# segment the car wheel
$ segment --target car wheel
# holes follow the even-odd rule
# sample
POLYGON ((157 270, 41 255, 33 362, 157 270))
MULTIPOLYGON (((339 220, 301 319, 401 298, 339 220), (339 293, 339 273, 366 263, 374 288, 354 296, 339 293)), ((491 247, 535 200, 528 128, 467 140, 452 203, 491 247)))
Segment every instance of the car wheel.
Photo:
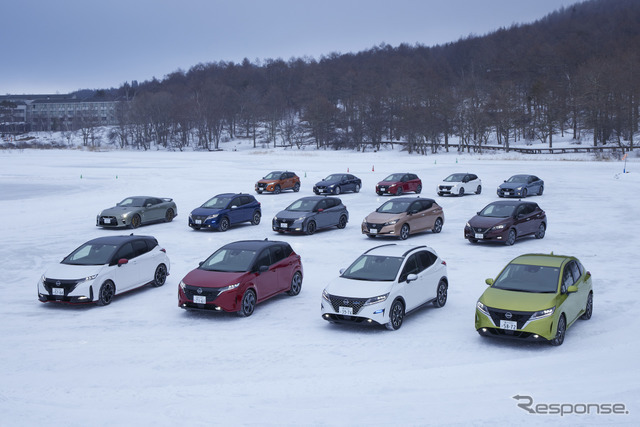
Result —
POLYGON ((507 238, 505 241, 505 245, 510 246, 514 244, 516 240, 516 233, 514 229, 511 229, 508 234, 507 238))
POLYGON ((166 281, 167 273, 167 269, 165 265, 161 264, 157 266, 154 276, 153 286, 155 287, 159 287, 164 285, 166 281))
POLYGON ((461 187, 459 190, 458 196, 463 196, 465 192, 464 190, 465 189, 461 187))
POLYGON ((437 288, 437 294, 436 298, 433 303, 435 307, 441 308, 445 305, 447 300, 447 296, 448 286, 445 280, 440 280, 440 281, 437 288))
POLYGON ((564 314, 561 314, 559 321, 558 320, 557 331, 556 336, 550 342, 551 344, 555 346, 559 346, 563 343, 566 331, 566 320, 564 314))
POLYGON ((409 225, 405 223, 405 224, 402 225, 400 232, 400 237, 402 240, 406 240, 408 238, 410 233, 410 229, 409 225))
POLYGON ((136 214, 131 218, 131 222, 130 224, 131 228, 135 229, 135 228, 139 227, 141 223, 141 219, 139 215, 137 214, 136 214))
POLYGON ((99 291, 97 304, 101 306, 105 306, 111 303, 115 294, 115 286, 113 282, 109 280, 102 284, 99 291))
POLYGON ((171 208, 167 210, 165 216, 165 222, 170 222, 174 219, 175 215, 174 211, 171 208))
POLYGON ((296 272, 293 276, 291 282, 290 288, 287 294, 291 296, 295 296, 299 294, 301 290, 302 284, 302 276, 300 272, 296 272))
POLYGON ((293 188, 294 193, 295 192, 299 192, 300 188, 300 184, 298 183, 296 183, 293 188))
POLYGON ((525 187, 522 191, 522 198, 526 198, 528 193, 528 192, 526 188, 525 187))
POLYGON ((344 215, 343 214, 340 218, 338 223, 337 226, 338 229, 343 229, 346 227, 347 223, 347 217, 344 215))
POLYGON ((398 187, 395 193, 396 196, 398 196, 402 195, 403 191, 402 187, 398 187))
POLYGON ((590 292, 587 300, 584 313, 582 314, 581 319, 585 320, 589 320, 591 318, 593 310, 593 294, 594 293, 590 292))
POLYGON ((544 238, 546 230, 545 224, 543 223, 541 223, 539 227, 537 232, 536 232, 535 236, 537 239, 541 239, 544 238))
POLYGON ((420 185, 418 185, 415 192, 417 193, 415 194, 420 194, 422 190, 422 186, 420 185))
POLYGON ((390 330, 398 330, 402 325, 405 312, 404 311, 404 306, 400 300, 396 300, 392 305, 390 311, 390 321, 385 324, 386 328, 390 330))
POLYGON ((251 224, 253 225, 257 225, 259 224, 261 219, 261 215, 259 211, 255 211, 252 217, 251 224))
POLYGON ((478 241, 478 240, 474 238, 469 238, 468 240, 469 242, 474 244, 479 242, 478 241))
POLYGON ((537 195, 540 196, 543 194, 544 188, 545 187, 541 186, 540 187, 538 191, 537 195))
POLYGON ((240 317, 247 317, 251 315, 254 311, 256 303, 256 296, 253 290, 248 289, 242 297, 240 309, 237 313, 240 317))
POLYGON ((480 193, 481 195, 482 189, 481 185, 478 185, 475 193, 475 194, 479 195, 480 193))
POLYGON ((354 190, 355 193, 358 193, 360 190, 360 185, 356 184, 354 190))
POLYGON ((341 190, 340 186, 336 186, 334 190, 334 194, 337 195, 341 194, 341 190))
POLYGON ((230 223, 228 218, 224 217, 220 220, 219 226, 219 230, 222 232, 224 232, 228 230, 230 226, 230 223))
POLYGON ((442 219, 441 218, 437 218, 434 224, 434 226, 432 230, 433 233, 440 233, 442 229, 443 223, 442 219))
POLYGON ((306 233, 307 235, 311 235, 315 233, 316 229, 316 225, 315 221, 311 220, 313 221, 309 221, 306 228, 306 233))
POLYGON ((274 194, 280 194, 281 190, 281 189, 280 185, 276 185, 274 189, 274 194))

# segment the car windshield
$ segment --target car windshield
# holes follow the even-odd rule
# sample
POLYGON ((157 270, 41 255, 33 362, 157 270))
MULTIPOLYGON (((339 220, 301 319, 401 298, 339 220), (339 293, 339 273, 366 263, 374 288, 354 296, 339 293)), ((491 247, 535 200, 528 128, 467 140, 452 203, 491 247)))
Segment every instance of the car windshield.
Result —
POLYGON ((528 178, 528 176, 526 175, 515 175, 511 177, 505 182, 512 183, 526 183, 528 178))
POLYGON ((445 177, 444 182, 462 182, 462 181, 466 175, 467 174, 460 173, 456 173, 458 174, 452 174, 446 178, 445 177))
POLYGON ((361 255, 361 256, 345 270, 341 277, 349 279, 369 281, 391 281, 395 280, 403 260, 403 258, 399 257, 368 255, 361 255))
POLYGON ((341 174, 333 174, 328 176, 323 180, 328 181, 341 181, 343 175, 341 174))
POLYGON ((118 246, 114 244, 109 244, 85 243, 63 259, 62 264, 75 265, 104 265, 110 262, 118 246))
POLYGON ((289 211, 312 212, 314 208, 318 202, 318 200, 308 199, 299 199, 287 207, 286 210, 289 211))
POLYGON ((487 205, 480 213, 479 211, 479 216, 488 217, 493 217, 504 218, 512 216, 516 208, 517 204, 506 204, 496 203, 487 205))
POLYGON ((272 172, 268 174, 262 179, 273 180, 279 180, 281 175, 281 172, 272 172))
POLYGON ((201 207, 205 208, 218 209, 222 209, 226 208, 231 199, 230 197, 222 197, 216 196, 204 203, 201 207))
POLYGON ((493 288, 514 291, 534 293, 555 293, 558 287, 560 268, 534 265, 514 264, 509 264, 501 273, 492 286, 493 288))
POLYGON ((380 206, 375 212, 382 213, 397 214, 407 211, 412 201, 408 201, 389 201, 380 206))
POLYGON ((392 182, 401 181, 405 174, 399 173, 396 174, 392 174, 386 177, 383 181, 387 182, 390 181, 392 182))
POLYGON ((146 199, 144 198, 135 197, 131 197, 123 200, 119 203, 118 202, 118 206, 127 207, 143 207, 146 199))
POLYGON ((201 264, 199 269, 210 271, 231 272, 245 272, 251 269, 256 254, 255 250, 229 248, 221 248, 214 253, 201 264))

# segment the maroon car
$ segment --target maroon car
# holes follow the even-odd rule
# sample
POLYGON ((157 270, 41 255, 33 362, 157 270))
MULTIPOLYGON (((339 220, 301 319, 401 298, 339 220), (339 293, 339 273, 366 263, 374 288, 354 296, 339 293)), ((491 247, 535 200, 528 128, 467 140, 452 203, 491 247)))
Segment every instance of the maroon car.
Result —
POLYGON ((256 304, 284 292, 294 296, 300 294, 303 270, 300 256, 295 253, 287 242, 266 240, 239 241, 227 244, 216 251, 197 268, 188 273, 180 283, 178 291, 179 307, 186 309, 196 309, 234 312, 243 317, 252 315, 256 304))
POLYGON ((488 205, 479 212, 466 225, 464 231, 464 237, 474 244, 480 241, 490 241, 513 245, 518 237, 532 235, 541 240, 545 235, 547 224, 546 213, 535 202, 516 201, 496 201, 488 205))
POLYGON ((408 173, 395 173, 388 176, 376 185, 376 193, 379 195, 387 194, 398 195, 408 192, 414 192, 418 195, 422 189, 422 184, 420 179, 416 174, 408 173))

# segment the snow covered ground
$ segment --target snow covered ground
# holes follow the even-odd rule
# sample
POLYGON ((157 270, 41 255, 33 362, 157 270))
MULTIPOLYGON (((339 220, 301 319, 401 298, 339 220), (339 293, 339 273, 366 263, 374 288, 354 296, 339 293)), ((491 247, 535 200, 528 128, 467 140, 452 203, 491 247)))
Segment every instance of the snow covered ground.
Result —
POLYGON ((622 161, 592 161, 585 155, 571 157, 504 155, 454 155, 420 156, 391 151, 362 153, 306 150, 247 149, 214 153, 56 150, 0 151, 0 294, 0 425, 167 425, 256 424, 278 425, 569 424, 640 424, 640 344, 635 340, 640 326, 639 218, 640 160, 631 155, 624 175, 622 161), (375 195, 374 184, 392 172, 416 172, 423 181, 423 197, 434 197, 444 207, 446 220, 441 234, 419 234, 400 244, 432 246, 447 263, 450 278, 449 299, 444 309, 425 308, 408 316, 400 331, 329 324, 320 318, 321 292, 325 285, 367 248, 394 240, 371 240, 359 233, 361 220, 388 198, 375 195), (120 233, 95 227, 95 214, 130 195, 172 196, 178 205, 178 217, 172 223, 144 226, 134 232, 155 236, 171 258, 171 274, 164 288, 144 288, 117 298, 108 307, 43 304, 37 301, 36 284, 44 270, 90 238, 120 233), (486 287, 483 279, 495 276, 506 263, 522 253, 552 252, 577 256, 594 277, 594 317, 574 324, 561 347, 481 338, 475 331, 473 321, 476 300, 486 287), (182 277, 213 251, 229 241, 258 238, 285 239, 302 257, 305 275, 300 296, 281 296, 257 306, 254 315, 245 319, 226 314, 187 312, 177 307, 177 286, 182 277), (514 173, 534 173, 545 180, 545 195, 531 198, 546 211, 550 222, 545 239, 524 238, 511 247, 468 243, 463 237, 464 223, 489 202, 496 200, 495 187, 514 173), (330 173, 348 171, 364 180, 361 193, 340 195, 350 212, 350 221, 345 230, 329 229, 312 236, 279 236, 269 229, 272 216, 297 198, 312 194, 312 185, 330 173), (187 225, 188 213, 210 197, 221 192, 253 192, 254 182, 271 170, 292 169, 303 179, 301 192, 257 195, 264 212, 260 226, 240 225, 225 233, 192 231, 187 225), (536 404, 566 404, 564 410, 583 411, 583 404, 624 404, 626 414, 614 415, 581 414, 551 415, 531 414, 517 406, 516 395, 530 396, 536 404), (460 198, 437 198, 434 186, 451 172, 475 172, 483 181, 484 193, 460 198))

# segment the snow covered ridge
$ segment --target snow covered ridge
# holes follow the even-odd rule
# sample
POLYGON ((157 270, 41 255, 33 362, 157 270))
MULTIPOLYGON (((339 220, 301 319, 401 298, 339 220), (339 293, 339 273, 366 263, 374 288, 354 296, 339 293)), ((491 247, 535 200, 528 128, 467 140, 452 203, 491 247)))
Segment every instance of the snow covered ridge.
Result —
POLYGON ((0 274, 0 340, 0 408, 2 425, 87 425, 87 418, 94 425, 256 424, 263 425, 451 425, 640 424, 640 370, 636 369, 640 343, 633 338, 640 328, 640 299, 638 249, 640 175, 636 157, 628 156, 625 174, 623 161, 561 161, 510 154, 506 161, 490 154, 414 156, 398 151, 354 153, 347 150, 226 150, 218 152, 39 150, 0 150, 0 274), (398 244, 431 246, 446 263, 449 283, 446 307, 427 307, 408 315, 399 331, 330 325, 320 317, 322 290, 365 250, 391 241, 372 240, 361 234, 361 219, 392 197, 375 195, 375 184, 391 173, 407 170, 417 174, 424 183, 421 197, 437 199, 447 217, 440 234, 422 233, 398 244), (162 288, 147 287, 115 298, 108 307, 44 305, 37 300, 37 283, 45 269, 91 238, 132 233, 95 227, 96 213, 136 193, 173 198, 182 214, 172 222, 139 227, 133 233, 155 236, 171 261, 171 274, 162 288), (593 276, 594 308, 592 320, 574 323, 561 347, 480 338, 473 325, 477 299, 507 263, 521 254, 551 252, 576 256, 593 276), (303 260, 304 276, 300 295, 277 297, 259 305, 250 318, 185 311, 178 307, 178 284, 182 278, 215 250, 232 241, 266 238, 287 241, 303 260), (512 246, 470 244, 463 236, 464 224, 487 204, 498 199, 495 188, 511 175, 522 173, 534 174, 545 180, 544 195, 527 198, 544 208, 549 221, 545 239, 523 238, 512 246), (361 192, 340 195, 352 218, 344 230, 319 231, 312 236, 275 234, 269 219, 297 198, 312 195, 313 185, 329 174, 348 171, 362 179, 361 192), (262 203, 263 219, 259 225, 237 225, 225 233, 190 230, 186 213, 223 191, 252 193, 262 203), (481 195, 439 198, 435 186, 453 172, 472 172, 483 180, 481 195), (255 195, 253 184, 271 170, 292 170, 301 177, 301 192, 255 195), (569 405, 563 414, 542 414, 539 405, 569 405), (612 404, 623 404, 628 414, 606 413, 612 404), (598 405, 583 413, 582 404, 598 405))

